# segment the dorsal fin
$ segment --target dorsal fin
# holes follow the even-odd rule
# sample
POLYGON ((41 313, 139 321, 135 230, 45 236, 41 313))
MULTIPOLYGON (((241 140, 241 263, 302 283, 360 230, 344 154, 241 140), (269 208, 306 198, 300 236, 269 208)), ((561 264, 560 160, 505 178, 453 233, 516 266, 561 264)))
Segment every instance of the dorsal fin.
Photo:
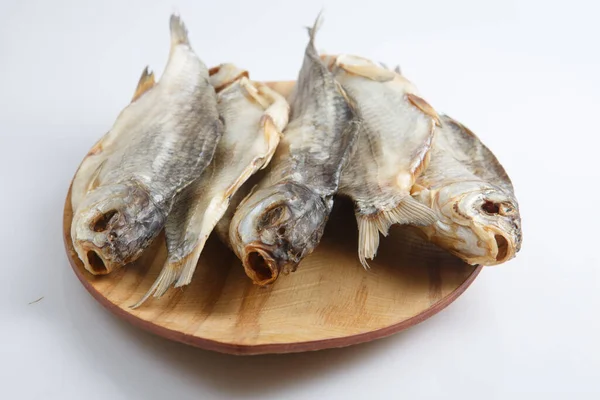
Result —
POLYGON ((154 72, 149 71, 148 65, 146 66, 141 75, 137 86, 131 102, 135 101, 139 98, 146 92, 152 88, 155 84, 154 72))

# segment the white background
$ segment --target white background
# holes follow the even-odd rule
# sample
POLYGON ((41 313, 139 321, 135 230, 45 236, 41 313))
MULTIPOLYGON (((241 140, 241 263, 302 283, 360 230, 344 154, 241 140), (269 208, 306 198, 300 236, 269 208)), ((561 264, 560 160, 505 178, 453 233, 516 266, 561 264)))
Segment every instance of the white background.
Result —
POLYGON ((192 1, 188 2, 110 1, 1 1, 0 6, 0 224, 0 399, 88 399, 329 398, 566 399, 600 399, 600 279, 598 250, 600 154, 600 44, 599 6, 574 0, 555 4, 548 1, 355 1, 325 2, 325 22, 316 42, 320 50, 355 53, 391 64, 398 64, 433 106, 465 123, 491 147, 512 177, 522 209, 524 240, 519 257, 503 266, 485 269, 467 292, 443 312, 407 331, 370 344, 314 353, 278 356, 232 357, 165 341, 127 325, 97 304, 74 277, 64 253, 61 235, 63 201, 72 175, 85 152, 109 127, 132 94, 143 67, 148 64, 160 75, 168 53, 168 17, 177 9, 189 27, 193 47, 209 66, 230 60, 249 69, 254 79, 295 79, 307 40, 303 26, 310 25, 323 5, 321 1, 192 1))

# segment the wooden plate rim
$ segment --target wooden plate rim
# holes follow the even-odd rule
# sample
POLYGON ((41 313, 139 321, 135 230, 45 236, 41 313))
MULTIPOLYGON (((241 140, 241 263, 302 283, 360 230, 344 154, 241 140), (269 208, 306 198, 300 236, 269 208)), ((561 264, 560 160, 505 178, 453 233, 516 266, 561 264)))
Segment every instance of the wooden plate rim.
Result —
POLYGON ((68 260, 76 276, 91 295, 101 304, 110 311, 135 326, 162 337, 196 347, 228 354, 239 355, 267 354, 272 353, 289 353, 321 350, 329 348, 342 347, 358 344, 382 338, 404 330, 417 324, 436 314, 445 308, 460 296, 472 283, 478 275, 483 267, 479 264, 462 284, 449 294, 424 311, 398 323, 379 329, 354 335, 303 342, 250 345, 244 345, 221 342, 188 334, 161 326, 133 315, 112 302, 96 289, 86 278, 85 274, 73 259, 69 232, 71 227, 67 226, 66 215, 70 207, 70 195, 71 189, 69 187, 63 213, 63 240, 68 260))

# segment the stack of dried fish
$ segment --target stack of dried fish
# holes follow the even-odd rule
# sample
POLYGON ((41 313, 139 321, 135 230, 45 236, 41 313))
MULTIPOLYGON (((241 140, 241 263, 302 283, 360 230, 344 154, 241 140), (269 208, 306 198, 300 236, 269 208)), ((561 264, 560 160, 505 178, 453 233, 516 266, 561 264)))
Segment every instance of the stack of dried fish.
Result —
POLYGON ((271 284, 283 272, 293 271, 318 245, 337 194, 353 199, 359 233, 358 257, 365 268, 376 255, 381 233, 385 237, 393 224, 415 225, 427 239, 472 264, 498 264, 513 258, 521 245, 520 215, 511 182, 496 158, 469 129, 447 116, 440 116, 418 93, 414 85, 398 71, 353 55, 318 55, 314 43, 320 17, 309 31, 310 38, 296 84, 288 99, 262 83, 250 80, 248 72, 228 63, 209 70, 192 49, 185 27, 178 16, 171 16, 171 50, 165 72, 157 84, 147 69, 143 72, 131 103, 122 111, 111 130, 96 144, 81 164, 73 183, 71 200, 74 211, 71 234, 75 250, 90 273, 102 276, 137 259, 164 228, 168 255, 166 262, 154 285, 135 307, 151 296, 160 297, 170 288, 189 284, 208 236, 215 228, 240 259, 248 276, 259 285, 271 284), (260 178, 255 173, 268 166, 260 178))

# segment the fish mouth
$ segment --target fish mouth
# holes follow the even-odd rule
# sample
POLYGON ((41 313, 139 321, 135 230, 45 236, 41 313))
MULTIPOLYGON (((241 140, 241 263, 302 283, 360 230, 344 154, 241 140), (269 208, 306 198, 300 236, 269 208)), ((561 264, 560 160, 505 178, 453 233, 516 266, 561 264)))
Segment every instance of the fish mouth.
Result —
POLYGON ((244 269, 248 277, 251 278, 254 283, 260 286, 265 286, 274 282, 279 277, 280 269, 279 264, 273 256, 271 248, 261 243, 253 243, 245 247, 245 256, 243 262, 244 269))
POLYGON ((110 272, 106 265, 104 261, 96 251, 92 250, 88 250, 86 256, 87 261, 86 264, 86 269, 90 272, 95 275, 105 275, 110 272))
POLYGON ((80 241, 79 246, 80 250, 76 251, 80 254, 80 259, 83 261, 84 267, 88 272, 94 275, 106 275, 119 268, 120 264, 114 262, 108 259, 103 255, 101 250, 89 243, 81 243, 80 241))
POLYGON ((493 236, 496 242, 497 250, 496 257, 496 262, 501 263, 505 261, 508 257, 509 253, 509 242, 504 236, 497 234, 493 236))
POLYGON ((485 264, 490 266, 495 265, 501 264, 513 258, 515 253, 514 249, 515 247, 513 243, 509 238, 502 234, 497 232, 494 232, 492 237, 488 240, 490 240, 491 253, 489 259, 485 264))

